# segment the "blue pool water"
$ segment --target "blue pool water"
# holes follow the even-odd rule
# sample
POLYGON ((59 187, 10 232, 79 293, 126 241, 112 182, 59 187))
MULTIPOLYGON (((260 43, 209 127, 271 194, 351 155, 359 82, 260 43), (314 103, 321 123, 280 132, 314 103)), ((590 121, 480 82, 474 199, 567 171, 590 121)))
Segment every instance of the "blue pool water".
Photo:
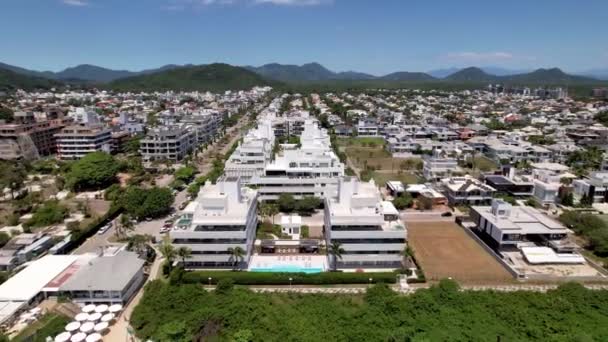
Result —
POLYGON ((298 266, 286 265, 282 265, 280 266, 276 266, 264 268, 250 268, 250 272, 269 272, 298 273, 305 273, 310 274, 323 272, 323 268, 306 268, 298 266))

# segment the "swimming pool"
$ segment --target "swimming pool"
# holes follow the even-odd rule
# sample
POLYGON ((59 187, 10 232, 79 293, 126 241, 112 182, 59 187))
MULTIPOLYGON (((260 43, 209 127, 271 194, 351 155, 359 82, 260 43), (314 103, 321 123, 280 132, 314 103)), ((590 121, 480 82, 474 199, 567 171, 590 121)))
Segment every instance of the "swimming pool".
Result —
POLYGON ((264 268, 254 267, 250 268, 250 272, 275 272, 280 273, 278 272, 287 273, 304 273, 311 274, 324 272, 322 268, 312 268, 314 267, 309 268, 293 265, 279 265, 281 266, 263 267, 264 268))

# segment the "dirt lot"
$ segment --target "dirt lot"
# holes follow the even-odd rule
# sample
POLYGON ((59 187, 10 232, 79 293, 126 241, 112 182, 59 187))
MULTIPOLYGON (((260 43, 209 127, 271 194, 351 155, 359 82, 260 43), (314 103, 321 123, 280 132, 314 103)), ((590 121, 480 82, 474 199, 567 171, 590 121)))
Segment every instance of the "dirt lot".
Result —
POLYGON ((469 285, 510 283, 514 281, 513 277, 490 255, 458 226, 452 222, 408 222, 408 239, 417 260, 423 269, 427 280, 433 281, 451 277, 463 284, 469 285))

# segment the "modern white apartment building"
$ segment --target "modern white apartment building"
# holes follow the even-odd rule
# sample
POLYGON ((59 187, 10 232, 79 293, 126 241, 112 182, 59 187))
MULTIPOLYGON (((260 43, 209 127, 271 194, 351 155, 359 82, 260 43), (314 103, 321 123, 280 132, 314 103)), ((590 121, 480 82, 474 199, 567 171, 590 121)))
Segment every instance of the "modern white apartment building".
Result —
POLYGON ((330 266, 337 260, 337 268, 354 270, 361 269, 395 269, 401 267, 402 253, 406 246, 407 232, 405 225, 399 218, 399 214, 391 202, 382 201, 379 191, 373 180, 369 182, 360 182, 353 177, 349 179, 340 178, 338 198, 325 198, 325 237, 328 245, 334 242, 339 242, 345 251, 339 259, 334 261, 332 254, 328 255, 330 266))
POLYGON ((338 179, 344 176, 344 166, 331 148, 330 138, 326 130, 318 127, 316 122, 308 119, 300 138, 301 147, 296 149, 290 149, 279 152, 274 161, 266 166, 263 175, 253 177, 251 183, 257 186, 261 200, 274 200, 284 193, 289 193, 297 197, 307 196, 324 197, 336 195, 338 179))
POLYGON ((257 191, 246 187, 242 187, 239 178, 228 177, 214 185, 208 182, 202 187, 194 203, 186 212, 177 227, 170 231, 170 238, 176 249, 184 245, 192 250, 191 257, 186 260, 186 268, 219 268, 226 269, 235 267, 246 268, 252 255, 257 223, 257 191), (242 258, 236 259, 228 249, 239 247, 244 251, 242 258))
POLYGON ((262 120, 255 129, 250 130, 243 138, 243 140, 226 162, 224 172, 227 177, 240 177, 244 182, 248 182, 251 177, 255 175, 263 175, 265 168, 271 161, 273 157, 272 153, 275 142, 275 137, 273 131, 271 122, 268 120, 262 120))
POLYGON ((439 156, 441 155, 440 151, 436 150, 433 156, 428 156, 423 159, 423 175, 426 180, 431 182, 435 182, 439 181, 444 178, 449 177, 463 171, 458 165, 458 161, 454 158, 444 157, 439 156))
POLYGON ((372 137, 379 136, 379 128, 376 122, 371 120, 359 120, 357 126, 357 134, 360 136, 370 136, 372 137))
POLYGON ((212 110, 202 110, 180 117, 180 123, 190 126, 190 128, 196 135, 197 144, 203 144, 209 142, 212 138, 218 134, 218 131, 221 126, 222 118, 219 112, 212 110))
POLYGON ((153 129, 148 132, 145 138, 140 141, 140 152, 142 155, 143 161, 148 162, 158 160, 180 161, 190 152, 191 152, 196 145, 197 140, 196 135, 189 127, 181 126, 170 126, 168 127, 162 127, 153 129))
POLYGON ((86 154, 98 151, 111 152, 111 142, 112 144, 111 130, 105 128, 101 125, 92 125, 88 126, 80 125, 66 126, 58 133, 54 135, 56 141, 58 158, 65 160, 76 160, 85 156, 86 154))

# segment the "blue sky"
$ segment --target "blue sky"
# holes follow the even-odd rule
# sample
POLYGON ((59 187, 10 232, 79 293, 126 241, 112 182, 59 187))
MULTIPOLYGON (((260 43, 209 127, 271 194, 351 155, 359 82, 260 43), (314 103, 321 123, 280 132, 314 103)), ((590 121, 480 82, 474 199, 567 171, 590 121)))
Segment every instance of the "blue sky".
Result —
POLYGON ((516 69, 556 66, 568 71, 579 71, 596 68, 608 68, 608 0, 518 0, 500 1, 464 0, 143 0, 0 0, 0 61, 38 70, 58 70, 78 64, 88 63, 111 68, 137 70, 169 64, 224 62, 237 65, 259 65, 271 62, 298 64, 316 61, 335 71, 353 70, 381 74, 396 71, 421 71, 456 66, 499 66, 516 69))

